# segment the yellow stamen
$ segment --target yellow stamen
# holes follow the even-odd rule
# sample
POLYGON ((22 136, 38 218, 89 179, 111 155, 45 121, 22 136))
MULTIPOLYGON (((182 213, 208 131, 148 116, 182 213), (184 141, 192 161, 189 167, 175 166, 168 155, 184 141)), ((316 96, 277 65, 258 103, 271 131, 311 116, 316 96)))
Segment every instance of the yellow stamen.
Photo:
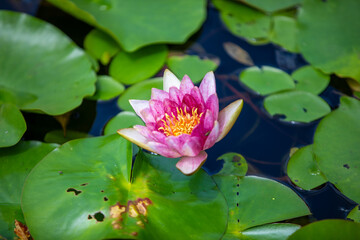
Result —
POLYGON ((171 117, 166 112, 165 115, 165 120, 163 119, 164 126, 159 128, 158 130, 161 130, 167 136, 173 135, 174 136, 178 136, 184 134, 191 134, 193 130, 200 122, 201 117, 203 113, 199 114, 197 113, 198 109, 196 108, 192 108, 192 110, 191 114, 186 112, 186 107, 184 110, 180 108, 176 108, 177 110, 177 116, 175 117, 173 112, 171 117))

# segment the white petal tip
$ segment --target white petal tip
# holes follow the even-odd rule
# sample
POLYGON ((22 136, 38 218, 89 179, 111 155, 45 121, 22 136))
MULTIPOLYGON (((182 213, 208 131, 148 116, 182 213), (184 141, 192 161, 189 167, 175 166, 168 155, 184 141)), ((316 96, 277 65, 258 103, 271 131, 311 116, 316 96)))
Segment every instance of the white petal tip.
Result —
POLYGON ((163 90, 167 92, 169 92, 169 89, 172 87, 180 88, 180 81, 170 70, 166 69, 164 72, 163 81, 163 90))

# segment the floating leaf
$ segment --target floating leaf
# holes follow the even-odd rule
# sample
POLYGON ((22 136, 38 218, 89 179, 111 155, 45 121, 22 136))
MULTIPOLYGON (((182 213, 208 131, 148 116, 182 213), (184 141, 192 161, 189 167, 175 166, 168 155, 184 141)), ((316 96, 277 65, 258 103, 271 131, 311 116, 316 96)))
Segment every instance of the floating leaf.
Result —
POLYGON ((124 111, 126 112, 121 112, 111 119, 106 125, 104 131, 104 135, 108 135, 113 134, 117 132, 117 130, 125 128, 129 128, 135 125, 144 125, 143 121, 133 112, 128 112, 124 111))
POLYGON ((302 240, 307 239, 326 240, 335 239, 358 240, 360 235, 360 224, 349 221, 342 220, 336 219, 332 219, 328 220, 324 220, 312 223, 300 229, 290 236, 287 240, 302 240))
POLYGON ((360 223, 360 212, 359 205, 358 205, 352 209, 347 216, 347 220, 348 219, 352 220, 358 223, 360 223))
POLYGON ((8 147, 16 144, 21 138, 25 132, 27 127, 26 128, 26 123, 21 113, 18 108, 14 105, 10 103, 0 104, 0 147, 8 147))
POLYGON ((88 97, 88 99, 99 100, 109 100, 115 97, 120 95, 125 89, 124 85, 113 79, 112 77, 103 75, 105 76, 98 76, 97 78, 96 87, 96 91, 94 95, 90 97, 88 97))
POLYGON ((96 59, 100 60, 100 61, 103 65, 107 65, 112 57, 120 50, 119 46, 116 41, 107 34, 97 29, 94 29, 88 33, 84 40, 84 47, 87 52, 93 57, 96 59))
POLYGON ((297 26, 297 22, 294 18, 286 16, 274 16, 273 19, 273 27, 271 35, 271 41, 281 46, 285 49, 291 52, 298 52, 297 41, 297 35, 298 31, 297 26))
POLYGON ((320 122, 315 132, 313 149, 318 167, 325 175, 327 179, 331 182, 345 195, 360 204, 360 193, 359 189, 360 175, 360 147, 360 101, 353 98, 347 97, 342 97, 340 107, 327 116, 320 122))
POLYGON ((210 177, 202 170, 190 177, 184 175, 176 169, 175 164, 178 159, 170 159, 140 152, 137 156, 132 171, 132 162, 131 143, 117 135, 113 134, 108 136, 70 141, 43 159, 29 175, 25 184, 22 197, 22 205, 26 222, 34 239, 116 239, 120 238, 159 239, 219 239, 222 235, 226 226, 227 208, 225 200, 210 177), (175 218, 177 221, 168 221, 175 218), (47 217, 44 219, 44 211, 47 217))
POLYGON ((293 183, 305 190, 310 190, 319 186, 327 182, 326 178, 320 171, 316 164, 313 154, 313 148, 312 144, 302 148, 296 151, 291 157, 287 165, 287 173, 293 183))
POLYGON ((285 92, 271 95, 265 98, 264 102, 264 106, 267 111, 272 115, 277 115, 285 116, 283 120, 288 121, 292 121, 308 123, 324 116, 331 112, 329 105, 321 98, 311 93, 302 91, 289 91, 285 92))
POLYGON ((252 60, 250 55, 243 49, 239 46, 231 42, 225 42, 223 45, 224 48, 226 52, 229 56, 242 64, 249 66, 253 66, 254 65, 253 60, 252 60))
POLYGON ((241 177, 246 175, 248 168, 247 162, 243 156, 237 153, 230 152, 220 156, 217 160, 223 160, 224 162, 223 168, 217 173, 217 176, 222 175, 232 175, 241 177))
POLYGON ((217 68, 217 64, 210 60, 203 60, 198 57, 199 56, 193 56, 187 55, 185 56, 174 56, 169 58, 167 62, 167 64, 170 70, 180 79, 182 79, 184 75, 188 75, 193 82, 195 83, 199 83, 205 75, 208 72, 213 71, 217 68))
POLYGON ((303 0, 239 0, 246 3, 254 7, 262 10, 266 12, 273 12, 281 10, 288 8, 293 7, 301 3, 302 3, 303 0))
POLYGON ((250 67, 243 71, 240 75, 240 81, 248 87, 261 95, 265 95, 285 90, 293 89, 295 86, 295 84, 289 75, 283 71, 279 69, 267 66, 263 66, 261 69, 257 67, 250 67))
POLYGON ((134 51, 144 46, 156 43, 175 43, 180 44, 185 42, 193 33, 199 29, 206 17, 206 0, 180 0, 176 1, 160 0, 131 0, 119 2, 115 0, 89 1, 83 0, 48 0, 53 4, 65 11, 86 22, 108 33, 117 40, 126 51, 134 51))
POLYGON ((270 31, 271 23, 271 17, 257 10, 242 4, 240 4, 230 0, 213 0, 214 5, 219 9, 221 14, 221 18, 232 33, 238 36, 243 37, 250 39, 261 39, 264 41, 261 43, 265 43, 270 31))
POLYGON ((163 79, 161 78, 155 78, 153 79, 147 80, 136 84, 132 86, 125 90, 125 92, 119 97, 118 102, 117 101, 119 107, 123 110, 128 111, 134 111, 129 102, 129 99, 133 99, 135 98, 141 100, 149 100, 151 96, 151 89, 154 88, 162 89, 163 85, 163 79))
POLYGON ((360 81, 360 40, 360 15, 357 13, 360 8, 360 1, 356 0, 342 0, 322 1, 304 0, 301 10, 298 17, 299 27, 299 34, 298 45, 303 56, 310 64, 328 74, 334 73, 342 77, 350 77, 360 81), (331 32, 331 37, 328 36, 331 32))
POLYGON ((35 98, 17 107, 23 110, 39 110, 51 115, 58 115, 67 112, 80 105, 85 96, 92 95, 95 90, 95 75, 91 68, 91 64, 84 52, 73 43, 68 37, 55 27, 43 21, 30 16, 29 15, 6 11, 0 11, 0 64, 1 68, 0 75, 0 86, 10 91, 27 93, 35 98))
POLYGON ((14 223, 16 218, 19 221, 24 222, 20 204, 22 188, 27 176, 31 170, 40 160, 57 146, 53 144, 46 144, 35 141, 30 141, 24 142, 22 141, 13 147, 0 149, 0 205, 0 236, 10 239, 15 238, 14 229, 14 223))
POLYGON ((48 143, 52 143, 63 144, 68 141, 81 138, 86 138, 91 137, 93 136, 87 133, 71 130, 67 130, 65 134, 62 130, 54 130, 47 133, 46 134, 44 138, 44 141, 48 143))
POLYGON ((111 63, 109 71, 110 75, 122 83, 129 85, 142 81, 151 77, 159 71, 163 65, 166 59, 168 51, 167 47, 164 45, 155 45, 143 48, 132 53, 122 52, 118 53, 111 63))
POLYGON ((312 93, 316 95, 322 93, 328 85, 330 81, 330 76, 325 74, 309 65, 310 66, 305 66, 300 68, 294 72, 293 72, 291 76, 295 80, 296 84, 296 89, 299 90, 306 91, 312 93))

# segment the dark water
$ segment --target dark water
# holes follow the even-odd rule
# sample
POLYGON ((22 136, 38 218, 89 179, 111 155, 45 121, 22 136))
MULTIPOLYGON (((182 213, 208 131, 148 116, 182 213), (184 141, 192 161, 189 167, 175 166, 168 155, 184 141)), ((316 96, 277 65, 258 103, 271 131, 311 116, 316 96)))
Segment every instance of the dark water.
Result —
MULTIPOLYGON (((228 32, 219 17, 217 10, 210 5, 208 9, 208 18, 200 31, 187 44, 186 54, 198 54, 203 57, 218 58, 221 63, 216 71, 217 85, 217 90, 220 100, 220 109, 235 100, 241 98, 246 102, 239 118, 228 136, 207 151, 209 157, 203 168, 211 174, 216 173, 222 167, 222 163, 215 159, 227 152, 236 152, 242 154, 248 161, 250 174, 271 178, 277 180, 290 187, 295 191, 305 200, 316 219, 335 218, 345 218, 347 214, 356 204, 352 201, 341 195, 333 185, 328 183, 316 190, 308 191, 301 190, 293 185, 286 175, 286 163, 289 157, 289 152, 292 147, 301 147, 312 143, 314 132, 319 121, 308 124, 285 123, 278 119, 270 117, 263 108, 262 103, 263 99, 255 94, 248 92, 239 84, 238 77, 239 73, 247 67, 231 58, 225 51, 223 44, 227 42, 232 42, 247 51, 257 66, 267 65, 280 68, 289 73, 298 68, 307 64, 301 55, 289 53, 276 46, 269 44, 261 46, 254 46, 228 32)), ((96 105, 92 102, 86 102, 86 106, 76 110, 72 118, 73 126, 68 127, 88 131, 95 136, 101 135, 104 125, 121 110, 116 106, 116 99, 108 101, 99 101, 96 105)), ((65 13, 46 4, 41 6, 36 16, 45 20, 57 26, 74 40, 80 47, 86 33, 90 31, 91 27, 73 18, 65 13)), ((43 139, 43 135, 50 129, 59 128, 58 124, 48 116, 32 114, 25 114, 29 129, 25 135, 25 139, 43 139), (48 127, 42 126, 44 122, 48 123, 48 127)), ((340 87, 334 77, 330 86, 320 95, 335 109, 339 103, 339 94, 333 86, 340 87)), ((15 7, 8 3, 18 1, 1 1, 0 9, 15 7)), ((29 13, 35 14, 34 8, 30 8, 29 13)), ((107 69, 103 68, 101 72, 106 73, 107 69)), ((15 8, 24 12, 24 8, 15 8)), ((31 1, 22 0, 26 4, 31 1)))

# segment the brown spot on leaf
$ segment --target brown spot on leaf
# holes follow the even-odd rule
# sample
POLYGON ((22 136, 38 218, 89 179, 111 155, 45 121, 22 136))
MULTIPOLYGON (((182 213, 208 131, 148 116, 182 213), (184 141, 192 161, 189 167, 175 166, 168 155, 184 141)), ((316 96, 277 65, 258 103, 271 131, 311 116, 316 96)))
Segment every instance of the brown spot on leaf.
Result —
POLYGON ((21 240, 28 240, 32 239, 28 229, 26 225, 16 220, 15 221, 15 225, 14 232, 20 239, 21 240))
POLYGON ((68 188, 66 192, 74 192, 74 193, 76 196, 82 193, 82 191, 80 190, 78 190, 74 188, 68 188))
POLYGON ((136 232, 132 232, 131 235, 133 236, 137 236, 139 234, 136 232))
POLYGON ((93 216, 96 220, 98 222, 102 222, 104 220, 105 216, 103 213, 99 211, 100 212, 96 212, 93 216))
POLYGON ((79 186, 87 186, 88 184, 89 183, 84 183, 79 186))

